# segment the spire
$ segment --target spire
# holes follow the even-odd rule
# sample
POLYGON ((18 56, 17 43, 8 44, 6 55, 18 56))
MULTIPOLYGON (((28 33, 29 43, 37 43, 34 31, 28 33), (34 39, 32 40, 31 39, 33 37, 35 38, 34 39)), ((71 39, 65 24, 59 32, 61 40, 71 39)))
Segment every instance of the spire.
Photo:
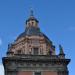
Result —
POLYGON ((38 20, 35 18, 34 13, 32 7, 30 10, 30 15, 28 19, 25 21, 28 22, 33 20, 36 21, 38 24, 38 20))
POLYGON ((64 53, 63 48, 60 44, 59 46, 59 50, 60 50, 59 56, 62 58, 65 58, 65 54, 64 53))

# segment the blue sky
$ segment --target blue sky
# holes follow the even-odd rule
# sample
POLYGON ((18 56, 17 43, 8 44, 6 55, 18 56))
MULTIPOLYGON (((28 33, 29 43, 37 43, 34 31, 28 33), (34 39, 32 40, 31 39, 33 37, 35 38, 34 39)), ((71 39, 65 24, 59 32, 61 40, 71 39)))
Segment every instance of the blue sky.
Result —
POLYGON ((39 27, 40 27, 42 32, 46 34, 53 42, 56 47, 56 51, 57 55, 59 52, 58 45, 61 44, 63 46, 65 54, 66 54, 66 57, 71 59, 71 61, 69 65, 68 64, 70 74, 68 75, 74 75, 75 63, 74 56, 75 58, 75 45, 74 47, 75 43, 75 0, 0 0, 0 70, 1 68, 0 73, 0 75, 3 73, 2 66, 2 62, 1 64, 2 60, 1 62, 3 56, 5 56, 7 49, 8 44, 14 41, 19 34, 24 31, 25 27, 25 20, 29 17, 30 13, 30 9, 33 8, 35 17, 39 20, 39 27))

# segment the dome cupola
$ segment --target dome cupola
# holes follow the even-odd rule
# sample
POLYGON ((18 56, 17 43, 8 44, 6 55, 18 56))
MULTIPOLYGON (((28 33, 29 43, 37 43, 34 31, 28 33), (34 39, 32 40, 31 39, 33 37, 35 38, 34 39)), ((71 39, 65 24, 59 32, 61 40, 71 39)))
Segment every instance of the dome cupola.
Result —
POLYGON ((34 13, 32 9, 31 9, 30 13, 30 17, 26 20, 26 27, 38 27, 38 23, 39 21, 34 17, 34 13))

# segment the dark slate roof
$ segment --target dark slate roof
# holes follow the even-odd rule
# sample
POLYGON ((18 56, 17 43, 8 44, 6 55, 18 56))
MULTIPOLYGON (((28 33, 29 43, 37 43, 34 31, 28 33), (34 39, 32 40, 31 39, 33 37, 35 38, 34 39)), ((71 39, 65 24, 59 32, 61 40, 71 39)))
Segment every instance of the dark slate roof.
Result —
POLYGON ((30 16, 28 19, 27 21, 26 19, 26 23, 31 20, 36 20, 34 21, 39 22, 34 16, 30 16))
POLYGON ((30 27, 28 28, 26 28, 26 30, 18 36, 17 40, 21 38, 26 36, 26 35, 30 36, 34 35, 39 36, 44 36, 45 37, 47 42, 52 43, 47 36, 40 31, 40 28, 30 27))

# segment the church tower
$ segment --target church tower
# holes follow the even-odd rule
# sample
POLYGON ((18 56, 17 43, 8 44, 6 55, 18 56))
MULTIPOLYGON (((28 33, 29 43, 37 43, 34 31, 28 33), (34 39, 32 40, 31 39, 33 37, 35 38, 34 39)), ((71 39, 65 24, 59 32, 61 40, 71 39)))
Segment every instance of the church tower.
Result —
POLYGON ((59 45, 59 54, 57 55, 56 56, 55 49, 56 51, 55 47, 50 39, 43 33, 41 31, 39 27, 39 21, 34 17, 33 10, 31 10, 30 17, 26 20, 26 24, 24 32, 20 34, 14 42, 8 45, 7 56, 2 58, 3 62, 3 63, 5 71, 5 75, 69 75, 67 64, 68 65, 70 61, 70 59, 67 59, 66 60, 64 51, 61 45, 59 45))

